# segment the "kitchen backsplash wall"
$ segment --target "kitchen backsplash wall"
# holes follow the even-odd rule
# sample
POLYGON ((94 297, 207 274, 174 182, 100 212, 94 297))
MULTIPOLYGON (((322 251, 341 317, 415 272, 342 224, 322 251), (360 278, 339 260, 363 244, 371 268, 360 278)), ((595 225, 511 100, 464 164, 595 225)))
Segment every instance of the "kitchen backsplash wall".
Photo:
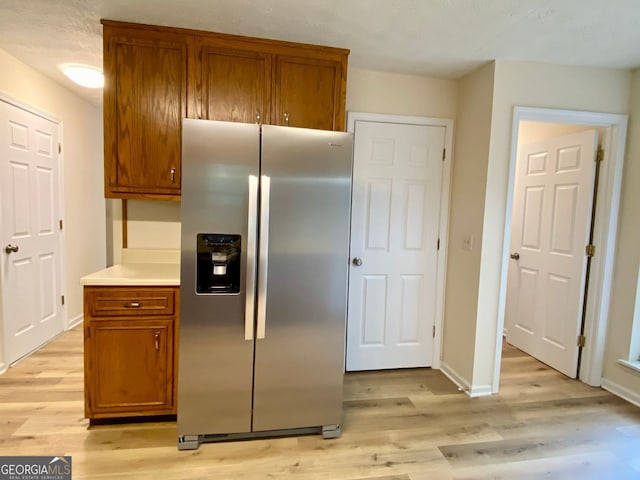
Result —
MULTIPOLYGON (((180 249, 180 202, 128 200, 127 205, 127 247, 135 249, 180 249)), ((121 263, 121 251, 123 247, 122 222, 122 200, 108 200, 107 216, 108 228, 108 266, 121 263)))
POLYGON ((128 248, 157 248, 180 249, 180 202, 144 201, 129 200, 128 205, 128 248))

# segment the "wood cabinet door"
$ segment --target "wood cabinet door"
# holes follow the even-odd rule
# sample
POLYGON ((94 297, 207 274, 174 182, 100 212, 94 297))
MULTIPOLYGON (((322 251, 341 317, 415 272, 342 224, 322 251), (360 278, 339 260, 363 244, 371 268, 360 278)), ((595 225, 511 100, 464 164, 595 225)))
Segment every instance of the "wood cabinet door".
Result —
POLYGON ((272 119, 272 124, 328 130, 344 130, 343 66, 341 61, 287 56, 277 56, 276 60, 274 93, 275 115, 272 119))
POLYGON ((123 35, 111 35, 105 27, 105 48, 104 53, 105 85, 104 125, 105 133, 105 193, 107 197, 130 198, 144 198, 145 194, 160 197, 180 194, 181 131, 182 118, 186 116, 186 99, 187 51, 186 42, 154 38, 143 35, 134 38, 123 35))
POLYGON ((173 396, 173 335, 172 320, 162 319, 139 320, 131 318, 115 321, 92 321, 89 327, 88 352, 90 364, 87 374, 90 391, 89 405, 93 414, 131 414, 137 412, 144 414, 165 414, 174 413, 173 396))
POLYGON ((194 75, 195 85, 189 90, 197 93, 199 100, 195 102, 194 109, 199 109, 197 117, 205 119, 249 123, 268 123, 270 118, 271 60, 271 55, 259 52, 240 50, 205 44, 200 45, 194 75))

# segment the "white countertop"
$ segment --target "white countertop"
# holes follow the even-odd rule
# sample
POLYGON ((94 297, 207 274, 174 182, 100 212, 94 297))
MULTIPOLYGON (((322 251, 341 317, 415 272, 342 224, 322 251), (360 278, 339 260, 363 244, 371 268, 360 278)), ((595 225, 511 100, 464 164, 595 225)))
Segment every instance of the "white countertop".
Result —
POLYGON ((88 286, 180 286, 180 272, 179 255, 169 250, 157 251, 140 250, 138 251, 130 251, 122 257, 128 261, 84 276, 80 280, 81 285, 88 286))

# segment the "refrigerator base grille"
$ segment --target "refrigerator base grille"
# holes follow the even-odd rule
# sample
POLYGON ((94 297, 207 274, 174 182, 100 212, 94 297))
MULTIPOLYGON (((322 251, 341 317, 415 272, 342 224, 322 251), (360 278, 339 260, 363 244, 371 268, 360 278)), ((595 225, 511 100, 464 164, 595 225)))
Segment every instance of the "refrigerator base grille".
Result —
POLYGON ((219 434, 187 435, 182 435, 178 437, 178 450, 194 450, 198 448, 201 443, 209 443, 229 441, 245 440, 290 436, 310 435, 322 433, 324 439, 333 439, 341 437, 341 425, 329 425, 325 426, 266 431, 241 433, 219 434))

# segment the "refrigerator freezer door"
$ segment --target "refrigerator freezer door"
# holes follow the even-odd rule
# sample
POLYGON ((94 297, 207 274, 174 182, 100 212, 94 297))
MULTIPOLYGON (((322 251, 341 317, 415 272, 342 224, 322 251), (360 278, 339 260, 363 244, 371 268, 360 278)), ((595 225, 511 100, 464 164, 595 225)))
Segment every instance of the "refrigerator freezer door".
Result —
MULTIPOLYGON (((182 227, 181 242, 181 298, 177 434, 186 436, 248 432, 251 428, 254 328, 251 312, 245 317, 247 295, 253 298, 255 259, 255 230, 248 232, 249 212, 255 216, 257 205, 250 204, 249 198, 256 203, 259 171, 259 125, 237 124, 185 119, 183 123, 183 150, 181 216, 182 227), (208 234, 204 238, 215 239, 217 235, 240 236, 240 276, 239 293, 196 293, 196 250, 198 234, 208 234)), ((221 262, 221 254, 210 257, 213 263, 221 262)), ((215 276, 215 264, 209 273, 215 276)))
POLYGON ((264 338, 256 340, 253 431, 262 431, 339 424, 341 420, 344 361, 352 160, 352 136, 345 133, 272 126, 266 125, 262 131, 262 158, 261 175, 270 177, 267 296, 258 294, 258 311, 265 307, 264 338))

